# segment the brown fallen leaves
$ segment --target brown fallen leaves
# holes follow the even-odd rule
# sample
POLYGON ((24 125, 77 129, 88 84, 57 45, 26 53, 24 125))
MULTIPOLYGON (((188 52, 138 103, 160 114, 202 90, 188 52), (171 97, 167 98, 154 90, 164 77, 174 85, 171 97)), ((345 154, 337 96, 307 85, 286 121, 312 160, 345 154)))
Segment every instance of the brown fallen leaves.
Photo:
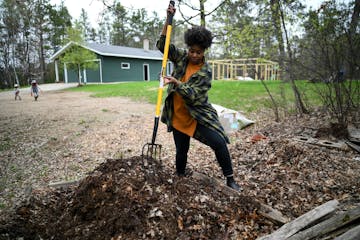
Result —
MULTIPOLYGON (((0 238, 23 237, 30 239, 48 238, 59 239, 186 239, 252 239, 271 232, 279 227, 258 215, 252 199, 256 199, 278 210, 291 219, 297 217, 331 199, 338 199, 344 207, 360 203, 360 164, 358 156, 354 151, 300 143, 292 139, 299 135, 332 140, 336 139, 330 126, 324 126, 329 120, 319 115, 287 117, 282 123, 275 123, 260 115, 255 116, 256 123, 250 127, 232 134, 229 148, 233 161, 235 177, 243 188, 242 197, 231 198, 190 177, 180 179, 173 176, 174 166, 174 146, 171 134, 167 133, 164 125, 159 126, 157 142, 163 144, 163 165, 152 164, 145 168, 138 156, 142 146, 151 137, 153 125, 152 106, 117 98, 98 99, 89 97, 85 94, 57 93, 47 95, 46 101, 37 102, 37 108, 33 108, 33 102, 24 101, 15 103, 1 99, 4 114, 1 118, 2 161, 0 167, 2 185, 0 199, 3 208, 0 217, 0 238), (41 189, 52 181, 66 180, 81 180, 79 186, 62 190, 41 189), (23 193, 31 192, 27 186, 34 188, 29 198, 23 193), (256 134, 260 136, 250 141, 256 134), (135 108, 138 112, 128 111, 135 108)), ((211 149, 192 140, 189 155, 188 168, 214 178, 221 179, 222 175, 211 149)))
POLYGON ((15 215, 3 220, 0 229, 0 236, 8 236, 12 239, 18 237, 50 239, 211 239, 243 238, 253 239, 273 228, 273 224, 256 213, 257 206, 249 197, 243 196, 229 198, 220 191, 216 191, 205 184, 191 177, 178 177, 172 174, 170 170, 154 161, 145 168, 140 157, 134 157, 129 159, 109 160, 101 165, 77 185, 67 189, 48 190, 32 195, 30 199, 17 208, 15 215))

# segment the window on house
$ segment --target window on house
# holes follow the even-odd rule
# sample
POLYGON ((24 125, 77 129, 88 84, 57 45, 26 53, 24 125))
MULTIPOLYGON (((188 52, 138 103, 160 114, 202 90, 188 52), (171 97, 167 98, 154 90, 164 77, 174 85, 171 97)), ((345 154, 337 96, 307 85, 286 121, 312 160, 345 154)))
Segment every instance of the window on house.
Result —
POLYGON ((121 63, 121 68, 124 69, 130 69, 130 63, 121 63))

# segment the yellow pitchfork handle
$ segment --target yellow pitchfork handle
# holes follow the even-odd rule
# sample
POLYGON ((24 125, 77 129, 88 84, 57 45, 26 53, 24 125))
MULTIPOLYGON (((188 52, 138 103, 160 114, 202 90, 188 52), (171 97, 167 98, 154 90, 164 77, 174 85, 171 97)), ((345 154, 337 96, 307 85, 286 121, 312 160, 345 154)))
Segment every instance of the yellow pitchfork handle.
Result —
POLYGON ((160 84, 158 90, 158 95, 156 107, 156 116, 159 117, 160 115, 160 110, 161 106, 163 89, 164 85, 164 78, 166 74, 166 70, 168 54, 170 42, 172 27, 171 25, 168 25, 167 30, 165 44, 164 52, 163 56, 161 73, 160 78, 160 84))
MULTIPOLYGON (((158 91, 157 99, 155 116, 153 134, 151 143, 154 144, 155 142, 158 126, 160 114, 160 111, 162 99, 164 84, 164 78, 166 74, 166 69, 168 57, 172 28, 173 13, 168 16, 167 27, 167 29, 165 43, 163 56, 162 63, 162 67, 160 77, 160 81, 158 91)), ((175 7, 175 1, 170 0, 170 4, 175 7)))

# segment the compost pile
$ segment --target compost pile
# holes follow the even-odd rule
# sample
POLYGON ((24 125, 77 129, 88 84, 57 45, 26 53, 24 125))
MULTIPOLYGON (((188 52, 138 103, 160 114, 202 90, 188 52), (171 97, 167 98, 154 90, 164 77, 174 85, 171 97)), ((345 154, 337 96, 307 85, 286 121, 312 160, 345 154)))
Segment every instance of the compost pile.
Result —
POLYGON ((127 159, 109 160, 102 164, 77 185, 69 188, 63 189, 35 191, 27 201, 18 206, 15 215, 3 222, 1 231, 4 237, 6 231, 9 238, 24 237, 28 239, 170 239, 225 239, 231 236, 252 239, 272 228, 272 223, 260 216, 256 212, 257 207, 248 196, 228 197, 220 191, 216 191, 204 182, 189 177, 178 177, 155 160, 147 164, 143 162, 140 156, 127 159))

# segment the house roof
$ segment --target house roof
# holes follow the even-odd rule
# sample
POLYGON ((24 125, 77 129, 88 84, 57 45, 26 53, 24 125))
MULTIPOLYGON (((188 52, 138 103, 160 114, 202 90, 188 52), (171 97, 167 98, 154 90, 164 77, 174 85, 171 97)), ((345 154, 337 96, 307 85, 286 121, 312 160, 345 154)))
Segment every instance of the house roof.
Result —
POLYGON ((158 60, 162 60, 162 56, 163 56, 161 52, 157 50, 146 50, 142 48, 136 48, 120 46, 100 44, 96 43, 88 43, 85 45, 81 45, 77 43, 73 42, 69 42, 63 47, 53 55, 50 57, 50 61, 54 61, 57 58, 68 48, 72 45, 75 44, 79 45, 85 48, 102 56, 124 57, 129 58, 145 59, 158 60))

